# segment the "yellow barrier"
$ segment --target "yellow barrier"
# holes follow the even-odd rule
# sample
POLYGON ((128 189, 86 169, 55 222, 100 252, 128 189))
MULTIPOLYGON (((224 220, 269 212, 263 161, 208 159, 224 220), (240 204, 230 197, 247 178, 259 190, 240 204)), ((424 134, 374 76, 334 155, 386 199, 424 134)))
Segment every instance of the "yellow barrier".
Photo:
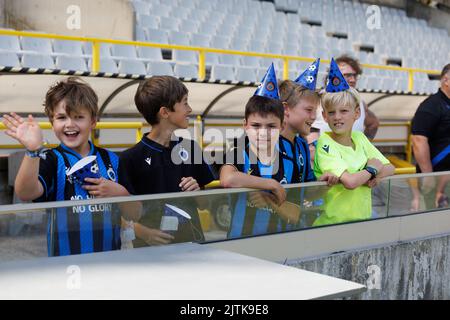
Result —
MULTIPOLYGON (((131 41, 107 39, 90 37, 83 37, 67 36, 55 34, 50 34, 29 32, 10 30, 0 30, 0 35, 4 35, 28 37, 53 39, 73 41, 92 42, 92 71, 97 73, 100 69, 100 47, 103 43, 123 45, 154 47, 164 49, 197 51, 199 55, 198 78, 204 80, 206 75, 206 53, 239 55, 242 56, 253 56, 265 58, 279 59, 283 61, 283 79, 289 79, 289 61, 300 61, 313 62, 315 58, 282 55, 278 54, 271 54, 252 52, 245 52, 241 51, 199 47, 162 44, 138 41, 131 41)), ((440 71, 423 69, 367 64, 362 64, 363 67, 368 68, 399 71, 404 72, 408 72, 408 90, 412 92, 414 84, 414 73, 440 74, 440 71)), ((322 62, 328 63, 331 61, 323 58, 322 62)))
MULTIPOLYGON (((142 128, 145 126, 149 126, 141 122, 98 122, 96 125, 95 130, 100 129, 136 129, 135 141, 138 142, 142 139, 142 128)), ((91 132, 91 138, 94 144, 106 148, 125 148, 133 146, 133 144, 99 144, 98 138, 95 138, 94 131, 91 132)), ((23 146, 19 144, 14 144, 10 145, 0 145, 0 149, 23 149, 23 146)), ((39 122, 40 129, 47 130, 52 129, 51 122, 39 122)), ((0 130, 5 130, 6 126, 2 123, 0 123, 0 130)), ((49 147, 56 147, 57 145, 50 144, 49 147)))

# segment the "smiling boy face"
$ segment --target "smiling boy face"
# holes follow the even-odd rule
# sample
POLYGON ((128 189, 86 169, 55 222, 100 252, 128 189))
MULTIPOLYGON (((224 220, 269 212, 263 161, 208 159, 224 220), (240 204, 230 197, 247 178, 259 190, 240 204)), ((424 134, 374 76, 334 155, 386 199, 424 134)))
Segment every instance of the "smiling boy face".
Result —
POLYGON ((336 134, 342 134, 351 133, 353 124, 360 116, 360 98, 359 94, 355 89, 350 87, 350 88, 344 91, 333 93, 325 93, 322 97, 323 116, 332 130, 336 134))
POLYGON ((311 127, 316 118, 316 112, 318 104, 317 99, 309 98, 301 98, 295 106, 285 108, 285 121, 287 125, 295 129, 302 137, 306 137, 310 133, 311 127))
POLYGON ((360 116, 360 111, 359 106, 355 108, 355 107, 347 105, 330 105, 323 112, 323 117, 327 122, 331 129, 335 134, 344 134, 352 131, 353 124, 360 116))
POLYGON ((85 149, 90 147, 88 142, 91 131, 96 127, 96 120, 92 118, 91 113, 87 108, 80 107, 69 115, 66 110, 66 103, 64 99, 56 105, 52 119, 52 125, 55 135, 64 145, 81 154, 87 150, 85 149))
POLYGON ((189 125, 189 116, 192 111, 192 109, 189 104, 188 101, 188 94, 187 94, 185 95, 184 95, 180 102, 175 103, 174 108, 173 106, 173 111, 168 110, 168 119, 170 123, 178 129, 187 129, 189 125))

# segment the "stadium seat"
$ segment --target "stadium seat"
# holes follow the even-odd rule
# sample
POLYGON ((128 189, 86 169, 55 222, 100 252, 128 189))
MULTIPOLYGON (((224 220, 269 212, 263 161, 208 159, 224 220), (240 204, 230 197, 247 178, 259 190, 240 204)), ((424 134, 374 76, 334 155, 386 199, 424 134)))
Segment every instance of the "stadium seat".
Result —
MULTIPOLYGON (((100 46, 100 56, 103 57, 107 58, 111 57, 111 45, 106 43, 101 43, 100 46)), ((92 55, 92 43, 90 42, 85 42, 83 45, 83 50, 85 55, 92 55)))
POLYGON ((146 69, 145 65, 142 61, 132 60, 122 60, 119 62, 118 69, 119 73, 145 75, 146 73, 146 69))
POLYGON ((159 18, 155 16, 149 15, 139 15, 137 16, 138 26, 142 28, 158 29, 159 27, 159 18))
POLYGON ((219 55, 214 53, 206 53, 206 64, 209 66, 213 65, 217 65, 220 64, 219 61, 219 55))
POLYGON ((249 50, 253 52, 264 52, 264 48, 265 46, 263 42, 262 41, 252 40, 251 40, 249 44, 249 50))
POLYGON ((135 12, 141 14, 148 14, 150 11, 150 4, 144 1, 134 0, 132 2, 135 12))
POLYGON ((114 58, 118 58, 123 59, 121 58, 133 59, 137 59, 136 48, 133 46, 125 45, 113 44, 112 46, 111 44, 111 49, 112 57, 114 58))
POLYGON ((201 47, 209 47, 210 43, 210 37, 206 35, 198 34, 193 34, 191 38, 191 45, 201 47))
POLYGON ((19 52, 21 51, 19 39, 17 36, 6 36, 0 35, 0 50, 15 52, 19 52))
POLYGON ((81 57, 69 56, 58 56, 56 59, 56 68, 59 69, 63 70, 84 71, 82 72, 88 71, 85 59, 81 57))
POLYGON ((256 69, 252 68, 238 67, 236 69, 236 79, 239 81, 244 81, 255 82, 257 81, 256 76, 256 69))
POLYGON ((192 10, 188 17, 188 19, 192 21, 196 21, 203 22, 209 13, 209 11, 198 9, 196 10, 192 10))
POLYGON ((179 30, 180 20, 177 19, 172 17, 166 17, 162 16, 164 17, 160 17, 160 28, 165 30, 172 31, 177 31, 179 30))
POLYGON ((150 13, 161 17, 169 17, 172 9, 170 6, 163 4, 153 4, 150 13))
POLYGON ((224 54, 219 56, 219 60, 220 64, 224 65, 239 66, 241 65, 241 61, 240 56, 236 55, 224 54))
POLYGON ((42 38, 22 37, 21 39, 22 49, 25 51, 29 51, 42 54, 51 54, 53 53, 52 48, 52 43, 50 39, 42 38))
POLYGON ((139 59, 149 61, 161 61, 163 60, 162 53, 160 48, 146 47, 137 47, 137 51, 139 58, 139 59))
POLYGON ((199 29, 199 34, 208 35, 208 36, 212 36, 216 35, 217 25, 209 23, 210 22, 204 22, 206 23, 202 23, 199 29))
POLYGON ((151 29, 147 29, 147 31, 148 41, 151 42, 163 44, 169 44, 167 32, 165 30, 151 29))
POLYGON ((22 65, 23 67, 32 68, 41 68, 54 69, 55 67, 53 59, 50 54, 41 54, 25 53, 22 57, 22 65))
MULTIPOLYGON (((100 68, 99 72, 112 73, 118 73, 118 68, 116 62, 111 58, 105 57, 101 57, 100 60, 100 68)), ((93 60, 89 59, 88 66, 89 66, 89 70, 92 70, 92 61, 93 60)))
POLYGON ((230 49, 240 51, 247 51, 248 42, 239 38, 235 38, 231 43, 230 45, 230 49))
POLYGON ((198 63, 198 56, 197 52, 193 51, 181 50, 173 50, 173 55, 172 60, 173 60, 177 62, 182 62, 195 64, 198 63))
POLYGON ((0 66, 15 67, 21 67, 21 66, 19 58, 16 53, 12 52, 4 51, 0 51, 0 66))
POLYGON ((147 36, 145 28, 142 27, 138 25, 136 25, 135 30, 135 40, 138 41, 143 41, 143 42, 147 41, 147 36))
POLYGON ((190 14, 191 10, 187 8, 179 6, 177 6, 177 9, 172 11, 171 13, 171 17, 175 18, 181 21, 181 20, 185 20, 188 19, 188 15, 190 14))
POLYGON ((260 59, 259 57, 251 56, 243 56, 242 59, 242 66, 246 67, 250 67, 259 68, 260 66, 260 59))
POLYGON ((213 65, 211 71, 211 79, 214 80, 225 80, 234 81, 236 80, 233 67, 229 66, 215 65, 213 65))
POLYGON ((182 20, 182 21, 179 28, 180 30, 181 31, 189 33, 196 33, 198 30, 199 26, 198 22, 194 21, 186 20, 182 20))
POLYGON ((164 3, 164 5, 166 5, 172 8, 174 7, 178 7, 179 3, 185 1, 183 0, 160 0, 160 3, 164 3))
POLYGON ((179 7, 181 7, 193 9, 198 5, 198 1, 194 0, 183 0, 179 2, 179 7))
POLYGON ((172 67, 170 63, 163 61, 159 61, 161 62, 149 62, 147 68, 147 74, 152 75, 165 75, 174 76, 174 73, 172 67))
POLYGON ((197 78, 198 76, 198 72, 196 67, 192 65, 176 64, 174 68, 174 70, 175 76, 185 78, 197 78))
POLYGON ((169 40, 170 44, 182 45, 186 45, 186 46, 190 45, 190 36, 189 34, 184 32, 170 31, 169 34, 169 40))

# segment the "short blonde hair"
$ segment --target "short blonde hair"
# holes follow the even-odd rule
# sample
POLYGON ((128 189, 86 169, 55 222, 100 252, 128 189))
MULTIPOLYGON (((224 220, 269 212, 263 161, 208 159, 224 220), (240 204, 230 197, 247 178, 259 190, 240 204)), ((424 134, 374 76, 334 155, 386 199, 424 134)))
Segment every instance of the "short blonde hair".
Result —
POLYGON ((286 103, 291 108, 297 105, 301 99, 313 99, 314 103, 318 104, 320 100, 320 96, 318 92, 310 90, 298 84, 291 80, 283 80, 279 86, 280 98, 281 101, 286 103))
POLYGON ((355 108, 359 107, 361 99, 359 94, 357 90, 351 87, 344 91, 332 93, 326 92, 322 93, 321 102, 324 110, 328 110, 330 106, 341 105, 349 106, 355 108))

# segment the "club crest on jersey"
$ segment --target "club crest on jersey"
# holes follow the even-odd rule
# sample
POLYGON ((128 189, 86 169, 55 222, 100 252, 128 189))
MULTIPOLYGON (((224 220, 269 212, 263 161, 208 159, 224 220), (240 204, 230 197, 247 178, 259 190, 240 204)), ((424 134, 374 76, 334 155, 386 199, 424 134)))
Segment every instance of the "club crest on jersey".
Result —
POLYGON ((115 182, 117 181, 116 178, 116 174, 113 168, 111 167, 109 167, 108 171, 107 169, 107 174, 110 180, 115 182))
POLYGON ((301 166, 304 166, 304 158, 302 154, 300 154, 298 159, 301 166))

